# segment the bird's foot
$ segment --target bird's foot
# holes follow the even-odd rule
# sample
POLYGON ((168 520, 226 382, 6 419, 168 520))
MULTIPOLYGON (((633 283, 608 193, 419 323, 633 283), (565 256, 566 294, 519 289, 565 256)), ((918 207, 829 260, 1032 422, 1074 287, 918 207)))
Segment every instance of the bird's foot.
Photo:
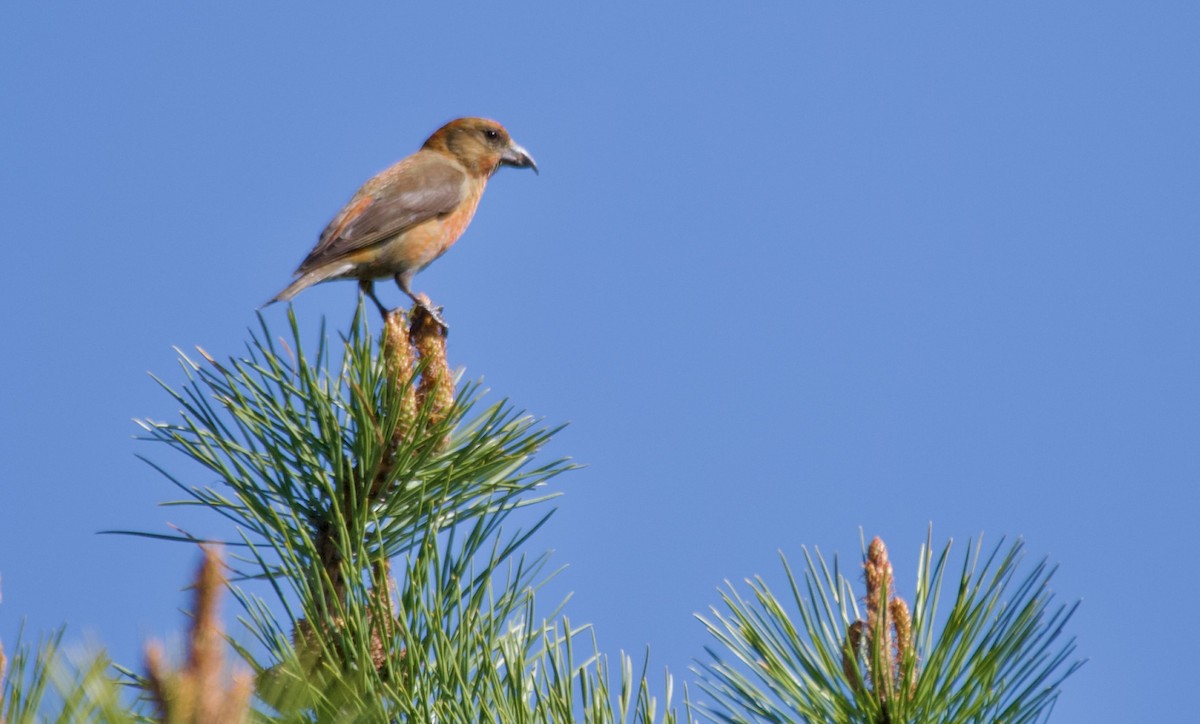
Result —
POLYGON ((432 321, 436 323, 441 327, 443 336, 448 333, 449 327, 442 316, 443 307, 434 307, 432 303, 425 294, 420 294, 413 297, 416 303, 413 315, 413 321, 414 325, 418 325, 424 321, 418 318, 424 314, 432 321))
POLYGON ((428 314, 432 320, 442 327, 443 334, 448 333, 449 327, 440 313, 445 309, 442 307, 432 307, 432 306, 422 304, 421 309, 428 314))

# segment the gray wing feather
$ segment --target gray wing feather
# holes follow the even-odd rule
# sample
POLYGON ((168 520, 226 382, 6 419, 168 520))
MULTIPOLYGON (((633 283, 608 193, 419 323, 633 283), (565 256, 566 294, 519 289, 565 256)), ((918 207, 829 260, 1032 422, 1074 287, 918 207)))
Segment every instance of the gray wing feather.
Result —
POLYGON ((302 273, 389 238, 425 221, 450 212, 461 203, 465 195, 466 173, 443 158, 413 156, 402 162, 400 168, 384 172, 385 176, 376 189, 369 189, 375 180, 369 181, 324 230, 316 246, 300 266, 296 273, 302 273))

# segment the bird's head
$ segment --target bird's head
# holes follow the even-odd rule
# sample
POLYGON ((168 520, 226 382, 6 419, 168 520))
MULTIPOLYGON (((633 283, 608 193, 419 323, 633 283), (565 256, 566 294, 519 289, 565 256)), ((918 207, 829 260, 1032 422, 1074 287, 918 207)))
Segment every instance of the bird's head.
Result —
POLYGON ((537 173, 537 165, 526 150, 514 142, 502 125, 492 120, 480 118, 461 118, 444 125, 426 141, 423 147, 451 155, 456 158, 475 174, 485 176, 491 175, 502 165, 532 169, 537 173))

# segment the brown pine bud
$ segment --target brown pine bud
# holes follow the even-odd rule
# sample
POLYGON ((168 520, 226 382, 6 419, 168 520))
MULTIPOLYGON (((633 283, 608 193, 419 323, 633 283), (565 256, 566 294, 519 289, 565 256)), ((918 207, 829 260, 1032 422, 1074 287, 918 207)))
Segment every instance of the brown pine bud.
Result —
POLYGON ((387 317, 383 334, 382 349, 387 370, 396 390, 400 392, 399 411, 399 419, 393 437, 394 441, 403 440, 409 435, 417 415, 417 398, 413 380, 414 366, 414 352, 404 312, 400 310, 393 310, 387 317))
POLYGON ((419 304, 413 307, 410 333, 423 366, 421 379, 417 390, 418 404, 429 405, 429 423, 432 428, 445 420, 455 401, 454 379, 447 361, 445 326, 426 310, 430 302, 427 297, 421 296, 425 306, 419 304))
MULTIPOLYGON (((901 598, 895 598, 890 602, 889 609, 895 633, 895 673, 898 683, 906 660, 913 655, 912 624, 911 614, 906 602, 901 598)), ((915 676, 910 685, 910 694, 915 684, 915 676)))
POLYGON ((866 672, 860 663, 864 660, 860 655, 863 637, 864 621, 858 620, 851 624, 847 632, 846 640, 843 645, 842 658, 843 671, 847 680, 855 691, 860 691, 866 672), (857 675, 855 662, 859 662, 857 675))

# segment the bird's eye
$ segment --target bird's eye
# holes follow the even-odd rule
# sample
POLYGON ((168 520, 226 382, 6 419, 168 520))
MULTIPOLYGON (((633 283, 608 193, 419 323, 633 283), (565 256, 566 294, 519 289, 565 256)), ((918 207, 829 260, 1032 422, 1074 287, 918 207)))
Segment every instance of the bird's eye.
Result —
POLYGON ((484 130, 484 134, 488 140, 492 140, 493 141, 498 139, 499 135, 498 131, 494 129, 489 128, 484 130))

